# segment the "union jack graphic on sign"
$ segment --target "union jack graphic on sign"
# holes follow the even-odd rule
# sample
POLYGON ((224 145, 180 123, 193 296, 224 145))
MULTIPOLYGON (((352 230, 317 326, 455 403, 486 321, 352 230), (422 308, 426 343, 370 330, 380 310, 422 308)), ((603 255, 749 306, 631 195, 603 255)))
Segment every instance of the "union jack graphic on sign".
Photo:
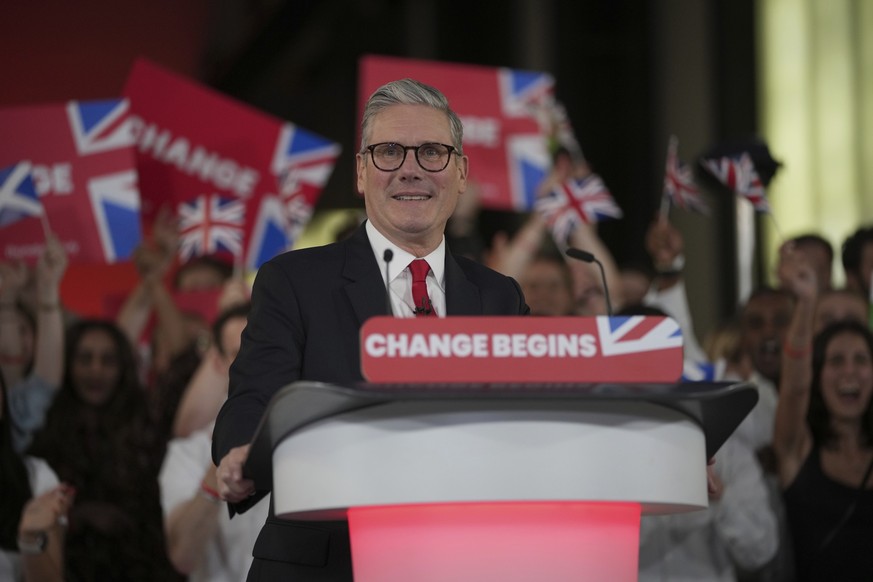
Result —
POLYGON ((242 252, 243 232, 245 221, 245 204, 241 200, 212 194, 200 196, 191 201, 181 203, 178 209, 180 237, 180 256, 183 261, 191 257, 221 252, 227 252, 236 257, 242 252))
POLYGON ((0 170, 0 228, 14 223, 24 218, 41 216, 44 212, 33 182, 31 171, 31 164, 27 162, 21 162, 0 170))
POLYGON ((76 149, 79 155, 88 155, 134 145, 134 137, 130 117, 128 116, 129 102, 123 99, 100 101, 80 102, 72 101, 67 106, 67 112, 76 149))
POLYGON ((277 176, 280 196, 287 197, 303 194, 313 206, 322 189, 328 181, 341 150, 339 145, 300 128, 287 122, 281 128, 272 164, 272 171, 277 176))
POLYGON ((681 329, 675 321, 669 318, 637 316, 597 317, 597 324, 600 341, 602 356, 615 356, 681 347, 683 342, 681 329))
POLYGON ((536 114, 538 109, 544 107, 552 101, 554 87, 554 79, 550 74, 501 68, 498 72, 498 77, 503 115, 510 117, 529 117, 536 114))
POLYGON ((288 236, 289 226, 286 220, 286 214, 280 198, 276 196, 264 196, 261 201, 247 248, 247 257, 245 263, 247 267, 253 270, 280 253, 290 249, 291 243, 288 236))
POLYGON ((133 170, 91 178, 88 183, 88 190, 94 217, 104 255, 109 262, 127 259, 132 255, 141 238, 140 221, 140 198, 137 186, 137 173, 133 170))

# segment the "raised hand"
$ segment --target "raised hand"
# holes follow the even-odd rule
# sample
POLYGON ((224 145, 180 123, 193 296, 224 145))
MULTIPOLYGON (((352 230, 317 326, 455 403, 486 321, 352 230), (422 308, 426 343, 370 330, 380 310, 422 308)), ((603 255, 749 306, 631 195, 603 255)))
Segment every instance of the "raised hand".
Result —
POLYGON ((684 248, 684 242, 680 232, 663 216, 659 216, 651 225, 647 232, 645 242, 647 250, 657 271, 662 272, 673 270, 678 257, 682 255, 684 248))
POLYGON ((45 247, 37 262, 36 269, 37 285, 42 301, 47 302, 57 301, 58 288, 68 265, 68 260, 66 252, 60 240, 53 233, 47 233, 45 247))
POLYGON ((793 293, 799 299, 815 301, 818 290, 818 283, 814 268, 804 255, 795 249, 793 243, 786 243, 780 249, 780 262, 777 275, 779 279, 781 286, 793 293))

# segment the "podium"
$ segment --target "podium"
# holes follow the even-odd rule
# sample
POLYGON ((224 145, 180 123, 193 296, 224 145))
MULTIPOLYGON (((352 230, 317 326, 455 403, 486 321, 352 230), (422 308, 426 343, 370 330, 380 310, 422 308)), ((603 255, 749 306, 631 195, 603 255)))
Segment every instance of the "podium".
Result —
POLYGON ((275 394, 256 434, 245 469, 247 476, 272 489, 275 515, 295 519, 349 519, 355 580, 387 582, 411 581, 636 580, 640 514, 698 510, 707 507, 706 463, 758 401, 753 385, 721 383, 592 383, 360 384, 344 386, 298 381, 275 394))

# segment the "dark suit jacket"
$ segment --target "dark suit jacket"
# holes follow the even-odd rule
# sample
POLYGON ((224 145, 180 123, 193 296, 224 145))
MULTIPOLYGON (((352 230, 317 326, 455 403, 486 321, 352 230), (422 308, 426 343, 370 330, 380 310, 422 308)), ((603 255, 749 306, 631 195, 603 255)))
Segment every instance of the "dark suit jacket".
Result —
MULTIPOLYGON (((230 371, 229 397, 217 417, 213 438, 213 457, 216 463, 232 448, 250 442, 269 401, 278 389, 300 379, 345 384, 363 380, 360 370, 359 329, 369 317, 387 314, 386 289, 363 224, 349 239, 331 245, 285 253, 264 264, 258 271, 252 293, 252 308, 239 353, 230 371)), ((343 522, 294 522, 270 517, 258 538, 249 580, 279 580, 352 581, 347 524, 343 522)), ((447 250, 445 277, 447 315, 525 315, 529 311, 517 282, 464 257, 455 257, 447 250)), ((391 265, 398 270, 406 265, 391 265)))

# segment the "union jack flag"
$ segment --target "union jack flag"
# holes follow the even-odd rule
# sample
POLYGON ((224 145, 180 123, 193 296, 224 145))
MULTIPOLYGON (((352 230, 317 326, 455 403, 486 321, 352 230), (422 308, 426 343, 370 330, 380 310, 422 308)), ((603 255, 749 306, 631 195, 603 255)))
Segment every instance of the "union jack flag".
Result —
POLYGON ((756 211, 763 212, 770 212, 770 207, 765 195, 765 188, 755 168, 751 156, 745 151, 739 158, 724 157, 720 158, 703 160, 704 167, 722 183, 736 193, 745 197, 752 203, 756 211))
POLYGON ((673 319, 666 317, 640 316, 618 316, 614 317, 596 317, 602 356, 612 356, 666 349, 681 348, 683 341, 681 329, 673 319))
POLYGON ((556 240, 560 243, 565 242, 573 230, 583 223, 588 224, 604 220, 621 218, 623 214, 600 177, 596 174, 592 173, 582 179, 572 179, 555 187, 536 201, 535 208, 542 213, 556 240))
POLYGON ((694 211, 704 214, 709 214, 710 210, 708 206, 702 198, 701 193, 694 181, 691 167, 681 162, 678 157, 678 138, 671 136, 669 141, 663 190, 664 194, 676 207, 694 211))
POLYGON ((181 203, 178 208, 180 239, 180 256, 183 261, 192 257, 221 252, 231 253, 235 257, 242 253, 243 229, 245 222, 245 203, 240 199, 220 196, 216 194, 202 195, 193 200, 181 203))
POLYGON ((110 262, 128 259, 141 240, 140 215, 140 197, 137 184, 137 174, 134 169, 90 178, 87 187, 100 242, 105 259, 110 262))
POLYGON ((72 101, 67 104, 67 112, 76 149, 79 155, 89 155, 134 145, 134 136, 132 128, 132 120, 128 114, 129 102, 125 99, 114 99, 112 100, 80 102, 72 101))
POLYGON ((25 218, 41 216, 44 211, 35 188, 31 172, 31 164, 27 162, 21 162, 0 170, 0 228, 7 226, 25 218))

